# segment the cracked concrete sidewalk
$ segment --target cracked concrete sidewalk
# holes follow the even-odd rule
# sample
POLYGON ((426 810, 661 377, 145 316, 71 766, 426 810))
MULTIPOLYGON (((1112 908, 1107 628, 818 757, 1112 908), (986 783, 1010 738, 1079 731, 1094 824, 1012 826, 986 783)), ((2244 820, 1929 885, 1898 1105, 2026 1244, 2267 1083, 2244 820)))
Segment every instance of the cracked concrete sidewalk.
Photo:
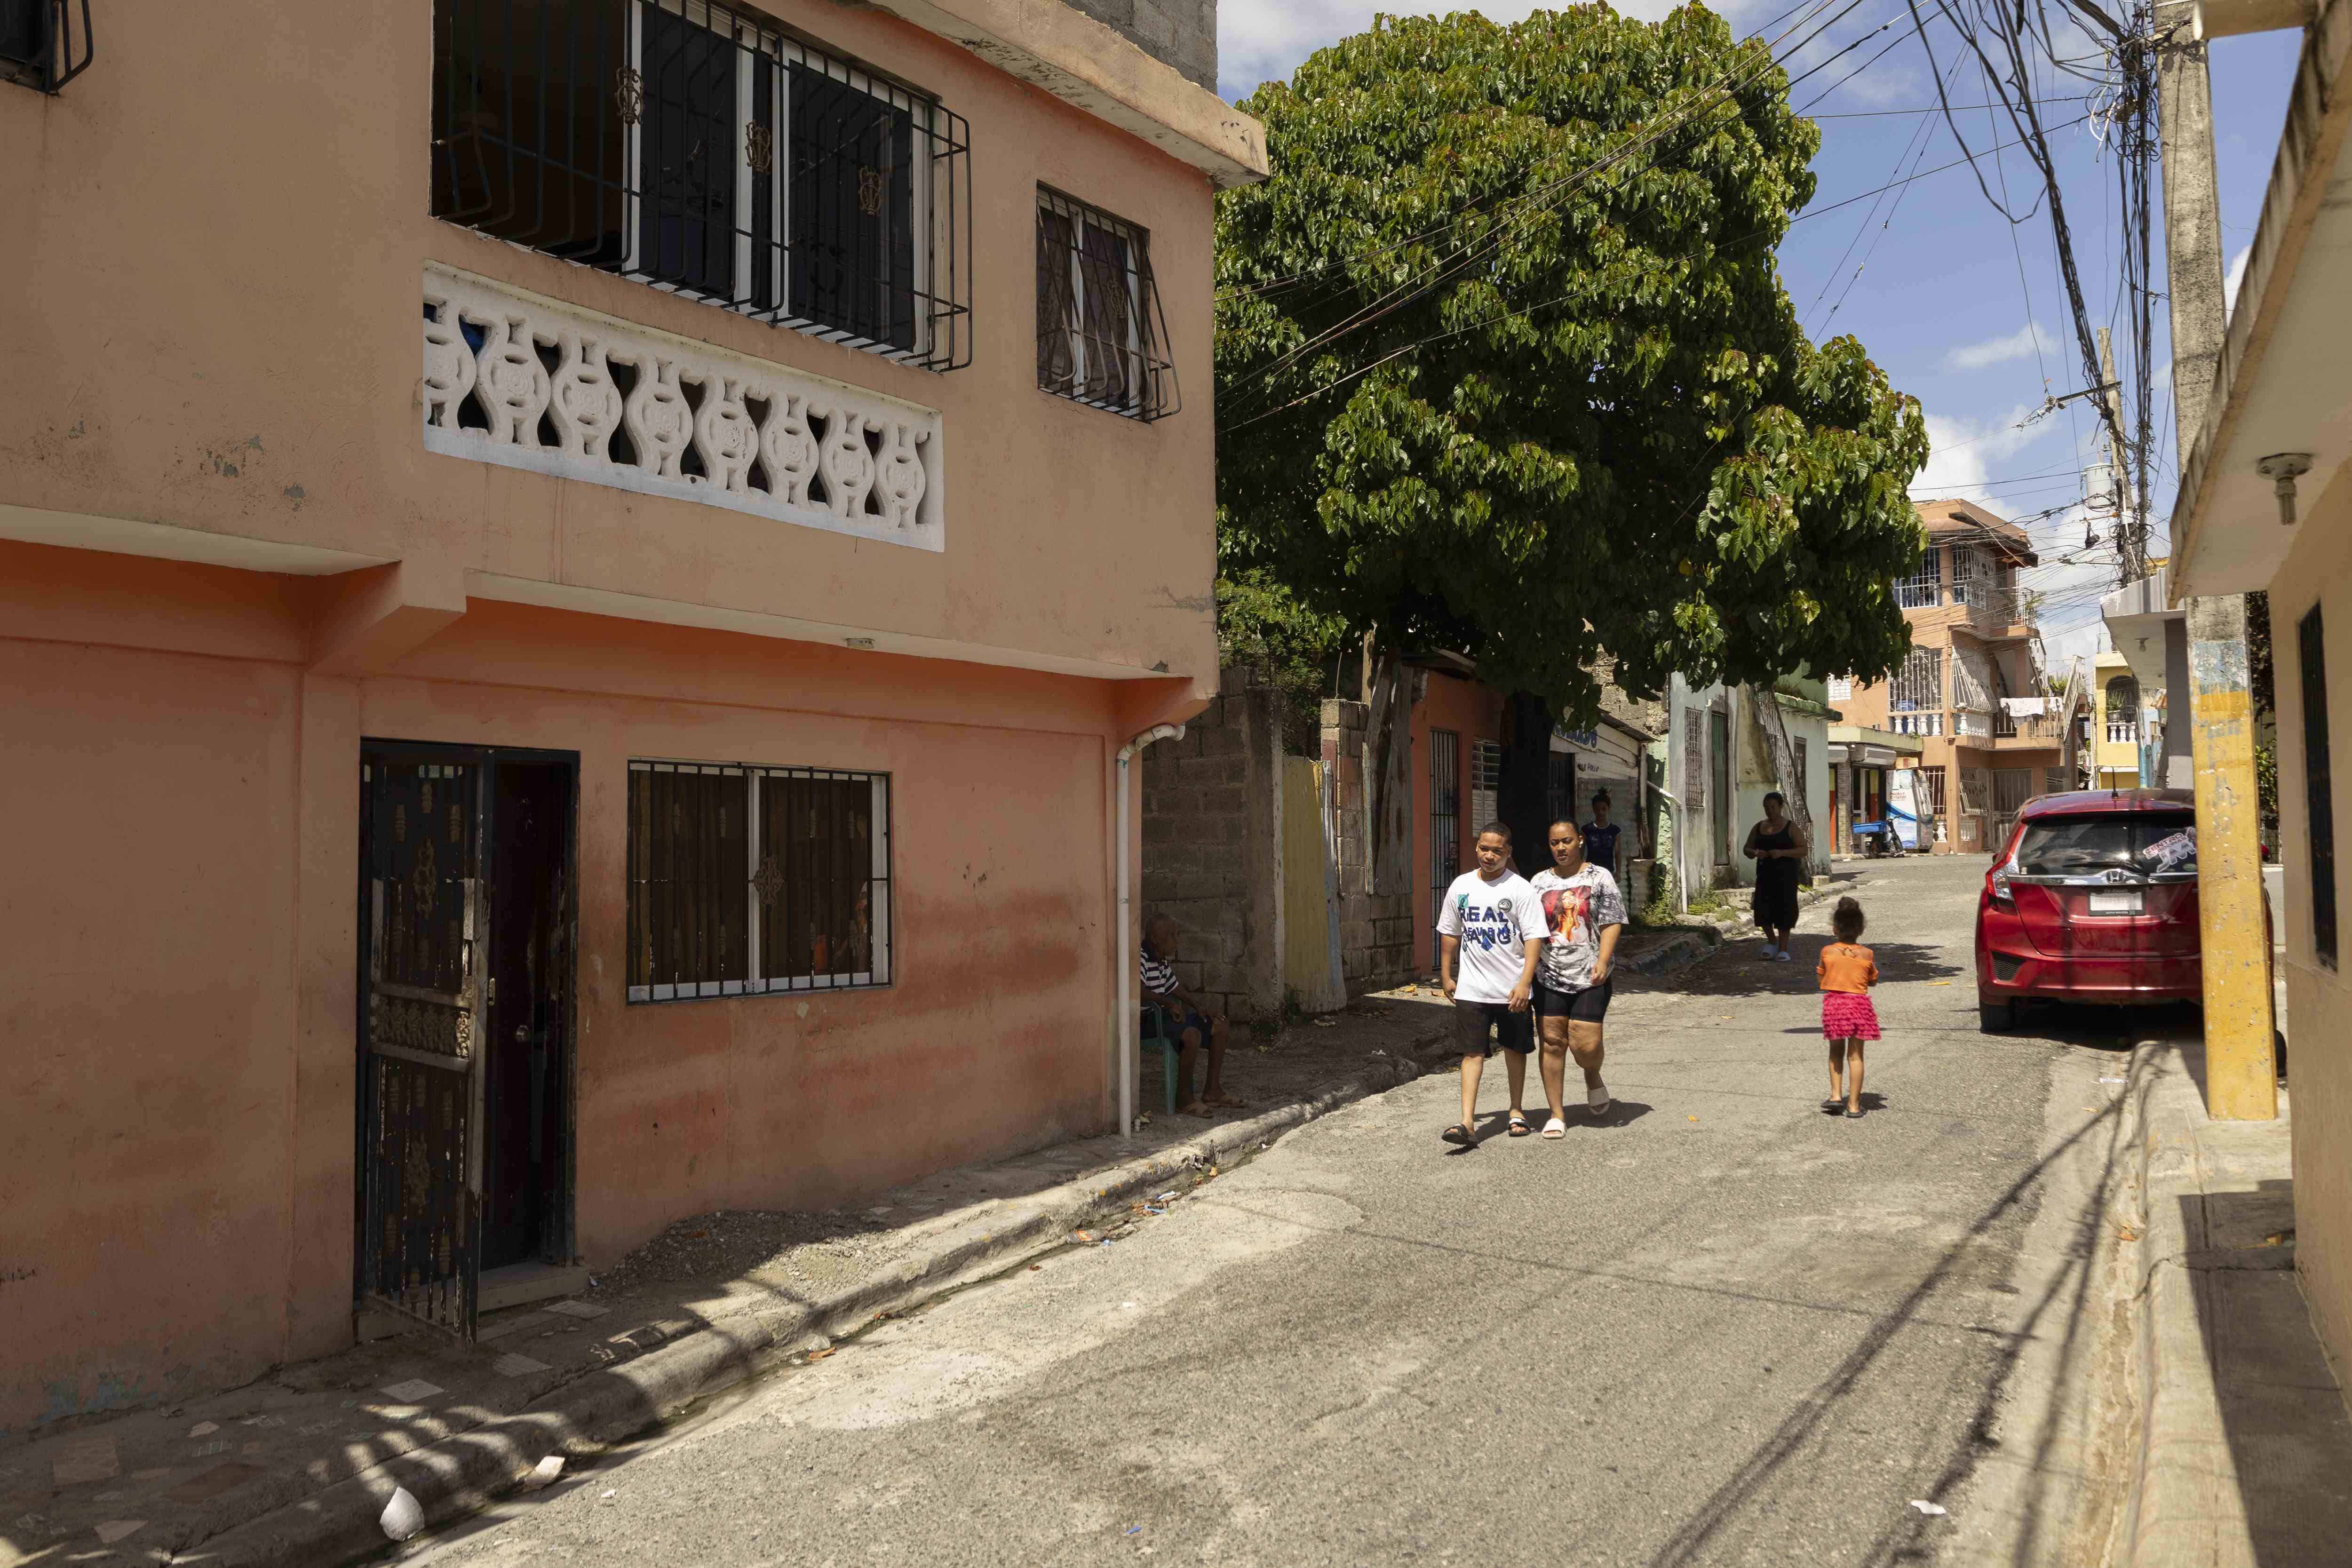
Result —
MULTIPOLYGON (((1114 1239, 1163 1194, 1181 1194, 1302 1121, 1418 1076, 1414 1055, 1451 1027, 1440 997, 1393 994, 1359 999, 1329 1022, 1307 1021, 1265 1040, 1237 1030, 1227 1077, 1252 1106, 1210 1121, 1184 1116, 1150 1118, 1130 1140, 1111 1133, 932 1175, 829 1215, 726 1213, 686 1218, 598 1276, 584 1296, 485 1315, 472 1346, 424 1329, 289 1367, 239 1388, 158 1408, 62 1422, 0 1443, 0 1565, 173 1563, 230 1568, 352 1562, 386 1545, 376 1520, 397 1485, 416 1497, 434 1523, 458 1516, 519 1484, 544 1457, 588 1458, 727 1384, 1047 1250, 1114 1239)), ((1138 1100, 1159 1104, 1157 1053, 1146 1053, 1138 1100)))
POLYGON ((2134 1568, 2259 1568, 2347 1562, 2352 1540, 2352 1413, 2312 1324, 2295 1272, 2291 1123, 2288 1095, 2283 1089, 2275 1121, 2215 1122, 2204 1113, 2202 1044, 2143 1045, 2134 1063, 2141 1184, 2136 1366, 2141 1441, 2117 1558, 2134 1568))

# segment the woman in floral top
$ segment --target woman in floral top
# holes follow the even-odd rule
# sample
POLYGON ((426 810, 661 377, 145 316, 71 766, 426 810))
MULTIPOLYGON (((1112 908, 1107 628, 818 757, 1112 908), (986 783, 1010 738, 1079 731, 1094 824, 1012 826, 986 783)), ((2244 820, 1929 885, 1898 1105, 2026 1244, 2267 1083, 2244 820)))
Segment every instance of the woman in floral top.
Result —
POLYGON ((1534 1006, 1541 1036, 1540 1068, 1551 1115, 1542 1133, 1549 1140, 1565 1136, 1564 1086, 1566 1058, 1571 1054, 1583 1073, 1591 1114, 1597 1120, 1606 1117, 1614 1104, 1601 1077, 1603 1021, 1611 997, 1614 950, 1626 915, 1622 897, 1611 872, 1586 860, 1583 836, 1574 823, 1553 823, 1548 836, 1554 867, 1537 875, 1532 884, 1542 908, 1547 933, 1539 953, 1534 1006))

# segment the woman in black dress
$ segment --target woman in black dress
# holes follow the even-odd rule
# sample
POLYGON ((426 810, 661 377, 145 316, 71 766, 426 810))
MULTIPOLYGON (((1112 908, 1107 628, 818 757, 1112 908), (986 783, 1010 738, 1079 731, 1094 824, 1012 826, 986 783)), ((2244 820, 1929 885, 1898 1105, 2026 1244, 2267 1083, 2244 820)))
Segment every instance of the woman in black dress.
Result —
POLYGON ((1804 858, 1810 847, 1800 825, 1785 816, 1785 795, 1776 791, 1763 796, 1764 818, 1751 828, 1742 851, 1758 864, 1752 903, 1753 917, 1766 938, 1759 956, 1768 961, 1790 962, 1793 958, 1787 946, 1798 916, 1798 892, 1804 858))

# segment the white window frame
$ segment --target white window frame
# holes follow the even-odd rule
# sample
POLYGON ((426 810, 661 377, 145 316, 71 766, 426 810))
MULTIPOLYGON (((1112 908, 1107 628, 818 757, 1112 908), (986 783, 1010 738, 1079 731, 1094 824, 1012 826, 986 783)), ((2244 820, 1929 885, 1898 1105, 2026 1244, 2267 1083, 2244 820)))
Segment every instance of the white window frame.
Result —
MULTIPOLYGON (((682 773, 739 777, 744 781, 742 803, 746 814, 744 889, 748 917, 746 931, 746 979, 736 981, 704 980, 626 986, 626 999, 631 1004, 885 987, 893 983, 890 847, 890 773, 878 772, 774 765, 631 759, 629 773, 682 773), (872 935, 870 969, 771 978, 761 975, 763 904, 754 879, 762 861, 761 786, 767 778, 869 782, 873 791, 873 834, 868 921, 872 935)), ((625 927, 628 901, 637 897, 632 882, 625 898, 625 927)))
POLYGON ((828 69, 841 63, 742 14, 720 10, 729 25, 719 26, 706 0, 628 0, 627 61, 641 85, 645 82, 643 15, 649 5, 726 38, 736 50, 738 124, 731 152, 736 174, 734 256, 728 299, 719 300, 640 270, 643 227, 641 217, 643 116, 624 127, 624 162, 628 176, 624 204, 625 260, 621 275, 656 289, 814 333, 849 347, 921 356, 930 353, 935 325, 925 302, 929 298, 929 233, 932 162, 920 149, 938 136, 936 101, 853 68, 828 69), (791 67, 803 65, 908 114, 914 125, 909 217, 912 244, 914 342, 908 347, 844 333, 843 328, 791 311, 791 67), (772 306, 749 299, 756 237, 745 231, 761 176, 750 167, 748 134, 756 87, 753 50, 775 61, 772 169, 772 233, 767 241, 777 303, 772 306))

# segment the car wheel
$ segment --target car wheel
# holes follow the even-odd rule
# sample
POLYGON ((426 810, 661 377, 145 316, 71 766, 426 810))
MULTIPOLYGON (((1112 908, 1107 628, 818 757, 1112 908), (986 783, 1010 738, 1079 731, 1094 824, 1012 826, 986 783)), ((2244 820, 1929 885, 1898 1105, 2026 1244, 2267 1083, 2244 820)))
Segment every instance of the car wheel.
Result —
POLYGON ((1979 1009, 1980 1032, 1988 1034, 2006 1033, 2013 1029, 2017 1023, 2017 1005, 2013 1000, 1988 1001, 1980 997, 1979 1009))

